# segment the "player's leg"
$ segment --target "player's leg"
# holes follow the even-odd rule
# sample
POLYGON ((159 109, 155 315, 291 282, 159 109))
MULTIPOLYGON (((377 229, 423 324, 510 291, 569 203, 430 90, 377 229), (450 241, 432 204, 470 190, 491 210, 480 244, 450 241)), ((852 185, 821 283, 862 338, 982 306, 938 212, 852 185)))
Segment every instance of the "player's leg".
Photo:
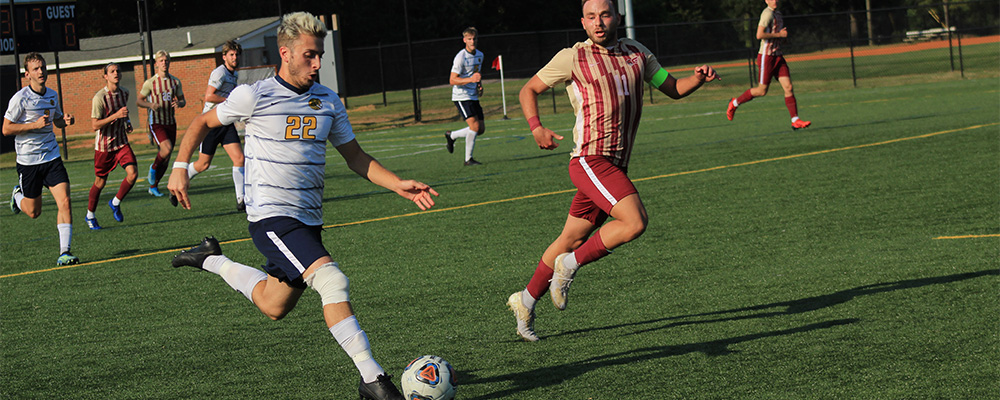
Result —
POLYGON ((797 103, 792 82, 787 64, 783 58, 778 68, 777 78, 783 89, 785 103, 791 119, 791 125, 793 129, 805 128, 811 125, 810 121, 801 120, 798 115, 797 103))
POLYGON ((240 211, 245 211, 245 205, 244 201, 245 193, 245 180, 244 155, 238 133, 233 125, 221 127, 227 130, 223 139, 223 148, 233 163, 232 172, 233 181, 237 202, 237 209, 240 211))
POLYGON ((85 220, 90 230, 96 230, 102 229, 97 220, 96 215, 96 210, 100 195, 106 185, 107 179, 107 175, 101 176, 102 175, 97 175, 88 195, 88 204, 85 220))
POLYGON ((59 236, 60 255, 57 260, 57 264, 62 265, 69 265, 79 263, 79 258, 71 254, 72 222, 71 205, 68 177, 60 183, 48 187, 57 206, 57 228, 59 236))
POLYGON ((468 128, 461 130, 465 132, 465 165, 468 166, 482 164, 473 158, 473 152, 475 145, 476 139, 481 132, 485 129, 485 124, 478 116, 473 116, 465 120, 466 121, 468 128))
POLYGON ((157 197, 165 196, 158 189, 158 183, 167 170, 167 165, 171 155, 176 137, 176 125, 166 125, 154 124, 152 127, 158 147, 158 152, 152 164, 151 164, 148 178, 150 186, 149 193, 157 197))
POLYGON ((16 164, 19 180, 19 184, 15 187, 11 197, 12 211, 19 212, 24 212, 29 218, 34 219, 39 217, 41 213, 41 199, 43 184, 43 180, 46 164, 25 166, 20 164, 16 164))
POLYGON ((733 121, 737 107, 752 100, 756 97, 761 97, 766 95, 768 91, 771 80, 772 82, 774 71, 774 56, 770 56, 758 53, 756 61, 759 71, 757 79, 757 85, 745 91, 737 97, 730 100, 727 109, 727 118, 733 121))

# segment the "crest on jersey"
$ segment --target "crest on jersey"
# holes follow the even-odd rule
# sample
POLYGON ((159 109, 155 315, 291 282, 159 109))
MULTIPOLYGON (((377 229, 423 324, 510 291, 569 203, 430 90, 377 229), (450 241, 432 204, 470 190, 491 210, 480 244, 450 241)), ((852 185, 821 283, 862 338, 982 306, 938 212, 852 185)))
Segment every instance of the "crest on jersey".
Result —
POLYGON ((320 100, 316 98, 311 98, 308 103, 309 107, 315 110, 319 110, 320 109, 322 105, 321 100, 320 100))

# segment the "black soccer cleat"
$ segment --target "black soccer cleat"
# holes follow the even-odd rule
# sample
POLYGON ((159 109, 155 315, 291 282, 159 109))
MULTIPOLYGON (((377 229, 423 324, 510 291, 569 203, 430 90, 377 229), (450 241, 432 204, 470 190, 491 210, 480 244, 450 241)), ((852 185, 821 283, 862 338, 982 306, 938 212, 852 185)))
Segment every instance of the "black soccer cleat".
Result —
POLYGON ((223 255, 218 241, 213 237, 205 237, 200 244, 178 254, 172 259, 172 267, 177 268, 183 266, 189 266, 201 269, 206 258, 211 255, 223 255))
POLYGON ((367 399, 372 400, 406 400, 403 396, 392 382, 390 376, 384 374, 377 376, 376 380, 370 383, 365 383, 362 378, 359 385, 359 394, 361 400, 367 399))
POLYGON ((451 131, 446 131, 444 135, 446 139, 446 148, 449 153, 453 153, 455 145, 456 139, 452 139, 451 136, 451 131))

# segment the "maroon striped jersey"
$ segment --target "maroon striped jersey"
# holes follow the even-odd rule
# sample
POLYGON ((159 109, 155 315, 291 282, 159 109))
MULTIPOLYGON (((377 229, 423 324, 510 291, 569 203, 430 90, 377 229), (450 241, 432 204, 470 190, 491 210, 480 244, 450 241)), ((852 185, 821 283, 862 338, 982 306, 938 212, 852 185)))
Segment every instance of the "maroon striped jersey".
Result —
MULTIPOLYGON (((120 87, 113 92, 109 92, 107 87, 103 87, 95 95, 92 101, 92 110, 91 117, 98 120, 107 118, 122 108, 127 106, 129 95, 128 91, 120 87)), ((118 119, 106 125, 96 132, 95 141, 95 150, 102 152, 110 152, 121 148, 128 144, 128 139, 126 125, 126 119, 118 119)))
POLYGON ((576 117, 573 132, 575 146, 571 154, 572 157, 595 155, 607 156, 613 164, 623 168, 627 167, 641 116, 643 101, 644 82, 648 82, 661 67, 655 56, 644 46, 632 39, 621 39, 611 47, 596 45, 589 40, 559 51, 536 75, 550 88, 561 82, 567 82, 567 89, 576 117))
POLYGON ((156 110, 149 109, 149 124, 172 125, 176 125, 175 114, 175 109, 169 105, 172 99, 183 97, 181 82, 178 78, 168 74, 165 78, 156 74, 144 83, 139 94, 148 102, 160 105, 160 108, 156 110))

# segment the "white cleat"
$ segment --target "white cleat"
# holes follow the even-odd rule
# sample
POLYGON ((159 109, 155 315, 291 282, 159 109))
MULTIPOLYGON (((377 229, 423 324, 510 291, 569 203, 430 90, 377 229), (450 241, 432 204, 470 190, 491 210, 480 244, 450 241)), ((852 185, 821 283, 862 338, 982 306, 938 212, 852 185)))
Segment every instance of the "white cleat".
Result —
POLYGON ((553 271, 554 271, 552 279, 550 281, 549 289, 552 301, 555 307, 560 310, 565 310, 567 305, 568 291, 577 270, 568 271, 563 262, 563 260, 571 253, 564 253, 557 256, 554 263, 553 271))
POLYGON ((514 313, 517 323, 517 334, 525 341, 533 342, 539 340, 533 329, 533 324, 535 317, 534 310, 531 310, 524 306, 521 300, 522 292, 518 291, 509 296, 507 304, 514 313))

